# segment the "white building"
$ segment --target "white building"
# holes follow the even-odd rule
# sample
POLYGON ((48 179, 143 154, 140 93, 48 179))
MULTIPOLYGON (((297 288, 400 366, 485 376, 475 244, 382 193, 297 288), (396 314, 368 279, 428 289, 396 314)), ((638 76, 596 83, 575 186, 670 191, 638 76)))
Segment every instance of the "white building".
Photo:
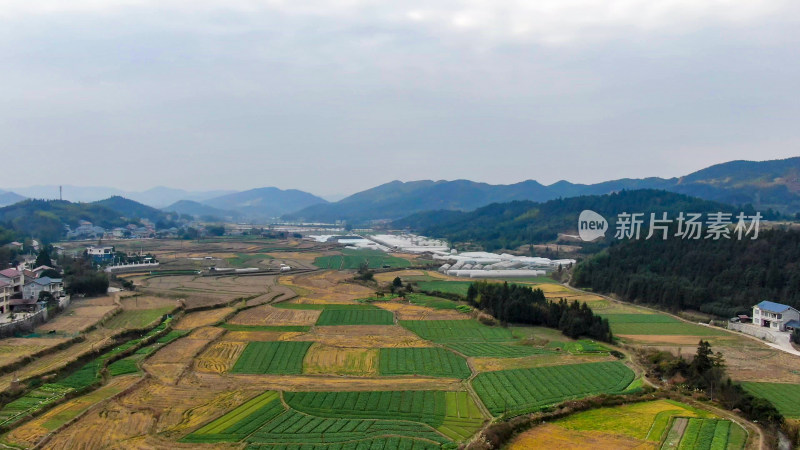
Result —
POLYGON ((800 328, 800 312, 797 310, 787 305, 768 301, 763 301, 753 307, 753 324, 773 330, 782 331, 790 331, 796 328, 800 328))

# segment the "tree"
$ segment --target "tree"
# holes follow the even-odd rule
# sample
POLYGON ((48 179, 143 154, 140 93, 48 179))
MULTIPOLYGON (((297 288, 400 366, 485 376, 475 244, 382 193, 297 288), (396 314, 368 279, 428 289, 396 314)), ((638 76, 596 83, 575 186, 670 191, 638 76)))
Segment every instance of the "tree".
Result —
POLYGON ((48 305, 46 306, 49 307, 57 306, 58 302, 56 298, 52 295, 52 293, 44 291, 39 292, 38 301, 40 302, 44 302, 48 305))
POLYGON ((35 261, 35 267, 46 266, 53 266, 52 260, 50 254, 50 246, 45 244, 39 252, 35 261))
POLYGON ((398 288, 402 287, 402 281, 400 277, 395 277, 393 281, 392 280, 392 285, 394 288, 398 288))

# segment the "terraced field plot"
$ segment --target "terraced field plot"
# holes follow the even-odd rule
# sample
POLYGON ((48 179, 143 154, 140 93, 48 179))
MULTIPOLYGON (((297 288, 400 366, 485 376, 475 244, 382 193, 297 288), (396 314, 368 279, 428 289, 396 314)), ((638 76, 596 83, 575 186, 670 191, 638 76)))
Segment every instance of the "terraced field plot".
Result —
POLYGON ((510 330, 499 326, 493 327, 483 325, 476 321, 472 320, 416 320, 414 321, 400 321, 400 324, 404 327, 415 333, 424 339, 439 343, 489 342, 502 342, 513 341, 514 339, 510 330))
POLYGON ((378 250, 365 250, 343 249, 341 255, 323 256, 314 260, 314 265, 322 269, 343 270, 351 270, 358 269, 362 264, 367 263, 371 269, 376 269, 386 267, 394 267, 399 268, 408 267, 412 264, 406 259, 395 257, 378 250))
MULTIPOLYGON (((523 433, 513 440, 509 446, 510 450, 518 450, 536 447, 539 443, 546 442, 554 448, 576 449, 581 448, 610 449, 635 448, 655 448, 666 436, 675 420, 686 420, 693 417, 706 418, 713 418, 712 414, 672 400, 657 400, 612 407, 601 408, 577 413, 544 425, 537 426, 523 433)), ((735 425, 739 429, 732 434, 745 431, 735 425)), ((739 450, 735 445, 727 448, 739 450)), ((715 448, 726 449, 723 445, 715 448)))
POLYGON ((255 397, 217 419, 202 427, 184 438, 183 442, 210 443, 224 441, 238 441, 244 438, 263 425, 285 411, 280 399, 279 393, 274 391, 268 391, 255 397))
POLYGON ((390 325, 394 324, 394 316, 391 312, 376 308, 374 309, 329 309, 327 308, 322 311, 315 325, 322 326, 349 325, 390 325))
POLYGON ((448 350, 436 347, 429 348, 386 348, 380 349, 379 373, 384 376, 401 375, 424 375, 437 377, 456 378, 466 379, 470 376, 471 372, 465 359, 448 350))
POLYGON ((800 385, 796 384, 755 382, 745 382, 741 384, 746 390, 755 396, 767 399, 785 416, 791 418, 800 418, 800 385))
POLYGON ((534 355, 545 354, 551 354, 555 351, 547 349, 521 345, 490 343, 450 343, 447 346, 469 357, 488 357, 517 358, 534 355))
POLYGON ((606 393, 613 394, 622 392, 630 385, 634 378, 633 371, 620 362, 599 362, 524 369, 518 369, 481 373, 471 383, 487 408, 494 414, 521 414, 571 398, 606 393))
POLYGON ((233 325, 260 326, 310 326, 316 323, 320 315, 321 311, 317 310, 276 308, 269 305, 262 305, 241 311, 232 318, 228 320, 228 324, 233 325))
MULTIPOLYGON (((436 309, 429 307, 397 300, 390 301, 380 301, 372 303, 378 307, 393 312, 399 320, 464 320, 469 319, 469 315, 464 313, 468 312, 472 309, 465 305, 460 305, 464 312, 454 308, 444 308, 436 309)), ((456 304, 453 306, 460 306, 456 304)))
POLYGON ((311 345, 311 342, 301 342, 282 341, 278 342, 249 342, 230 372, 236 373, 251 374, 301 374, 303 370, 303 361, 306 353, 311 345))
POLYGON ((742 428, 728 420, 705 418, 675 419, 675 421, 663 444, 662 449, 678 448, 680 450, 703 450, 720 449, 739 450, 743 448, 747 437, 745 432, 742 428))
POLYGON ((337 347, 314 343, 305 355, 303 374, 326 374, 372 376, 377 374, 379 349, 337 347))
POLYGON ((196 366, 198 370, 206 372, 222 373, 230 371, 233 366, 247 345, 248 342, 224 340, 213 344, 199 355, 196 361, 196 366))
POLYGON ((439 280, 435 281, 422 281, 417 283, 418 288, 423 291, 430 292, 440 292, 444 293, 455 294, 466 297, 468 289, 471 284, 469 281, 448 281, 439 280))

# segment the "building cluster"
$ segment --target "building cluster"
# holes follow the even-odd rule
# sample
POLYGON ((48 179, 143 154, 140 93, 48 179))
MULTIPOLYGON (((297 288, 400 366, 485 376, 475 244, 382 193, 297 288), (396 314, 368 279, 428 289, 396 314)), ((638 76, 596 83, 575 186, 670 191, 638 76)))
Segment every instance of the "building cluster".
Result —
POLYGON ((17 268, 11 268, 0 271, 0 314, 23 311, 32 311, 39 308, 38 302, 41 293, 45 291, 57 299, 65 296, 63 280, 41 275, 52 267, 42 266, 27 270, 24 265, 17 268))
POLYGON ((124 227, 118 227, 111 229, 107 229, 95 225, 91 222, 83 220, 79 221, 79 225, 73 229, 69 225, 65 225, 66 235, 67 239, 121 239, 126 238, 141 239, 152 238, 156 237, 157 233, 155 225, 145 219, 141 219, 141 225, 132 223, 124 227))

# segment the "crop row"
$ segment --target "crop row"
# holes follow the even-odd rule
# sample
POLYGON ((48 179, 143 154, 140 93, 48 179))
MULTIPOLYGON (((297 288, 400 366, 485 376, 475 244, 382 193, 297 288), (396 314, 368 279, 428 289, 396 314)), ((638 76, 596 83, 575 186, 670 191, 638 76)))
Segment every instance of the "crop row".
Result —
POLYGON ((279 397, 278 393, 274 391, 268 391, 249 400, 238 407, 192 433, 183 440, 197 443, 227 441, 237 441, 242 439, 277 416, 285 411, 279 397))
POLYGON ((246 447, 249 450, 261 449, 278 450, 432 450, 441 448, 439 444, 415 439, 394 436, 390 437, 356 440, 342 443, 292 444, 262 444, 252 443, 246 447))
POLYGON ((553 350, 538 348, 529 346, 497 343, 452 343, 447 345, 449 347, 469 357, 485 357, 508 358, 515 358, 529 356, 539 354, 553 353, 553 350))
POLYGON ((232 369, 232 373, 263 374, 302 374, 303 360, 312 342, 278 341, 276 342, 250 342, 244 350, 232 369))
POLYGON ((624 364, 617 362, 601 362, 595 363, 566 365, 525 369, 518 369, 481 373, 473 381, 473 386, 485 405, 493 414, 510 413, 523 413, 541 407, 557 403, 569 398, 604 393, 620 393, 634 380, 634 373, 624 364))
POLYGON ((323 326, 338 325, 390 325, 394 324, 394 316, 392 312, 377 308, 373 309, 329 309, 327 308, 322 311, 315 325, 323 326))
POLYGON ((345 418, 402 419, 427 423, 435 427, 440 426, 446 414, 446 399, 445 392, 439 391, 363 391, 361 392, 284 392, 284 398, 288 405, 296 410, 322 417, 345 418))
POLYGON ((436 377, 467 378, 472 374, 465 359, 446 349, 435 347, 430 348, 381 348, 379 355, 379 374, 384 375, 408 375, 412 374, 432 376, 436 377))
POLYGON ((421 423, 387 420, 361 419, 327 418, 304 414, 293 410, 289 410, 260 428, 247 439, 250 442, 281 443, 327 443, 349 441, 367 438, 390 436, 404 436, 414 438, 419 438, 442 443, 449 441, 429 427, 421 423))
POLYGON ((733 425, 730 421, 724 420, 696 418, 691 418, 689 421, 678 446, 679 450, 724 450, 728 448, 741 448, 741 444, 737 442, 728 443, 731 436, 734 441, 738 441, 737 436, 741 434, 735 432, 739 425, 733 425))
POLYGON ((514 340, 509 329, 501 327, 490 327, 473 320, 417 320, 401 321, 400 324, 424 339, 440 343, 488 342, 505 342, 514 340))

